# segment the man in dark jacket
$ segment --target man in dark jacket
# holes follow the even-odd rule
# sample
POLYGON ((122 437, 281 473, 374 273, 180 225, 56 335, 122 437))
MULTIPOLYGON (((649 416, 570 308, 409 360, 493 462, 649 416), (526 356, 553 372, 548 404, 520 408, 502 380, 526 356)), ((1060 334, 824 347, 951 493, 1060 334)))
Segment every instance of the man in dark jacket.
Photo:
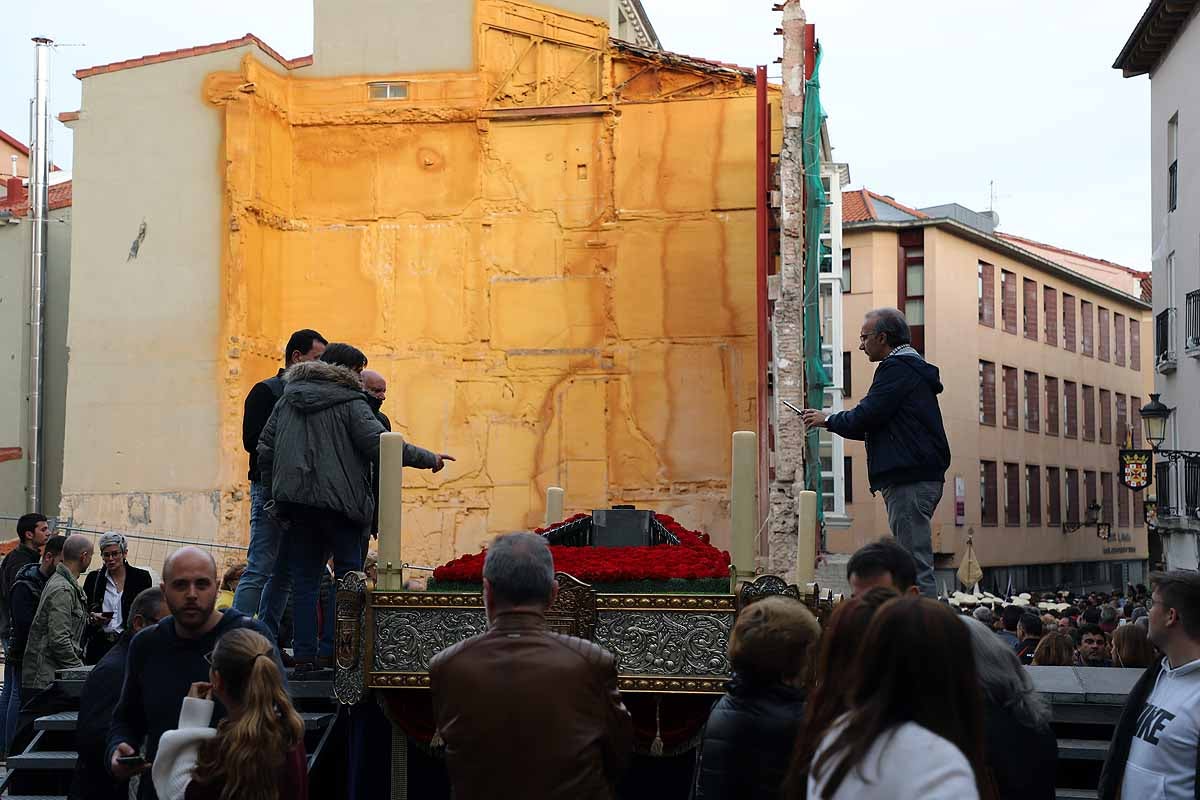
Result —
MULTIPOLYGON (((50 535, 48 520, 43 514, 31 513, 18 518, 17 529, 19 545, 7 554, 0 563, 0 645, 10 654, 11 623, 9 606, 11 590, 17 574, 30 565, 37 564, 41 557, 41 549, 50 535)), ((5 665, 3 689, 0 693, 0 753, 6 752, 10 737, 4 736, 4 731, 15 728, 20 709, 20 700, 18 695, 20 683, 20 667, 14 667, 12 656, 8 654, 5 665)))
POLYGON ((1033 657, 1043 632, 1043 622, 1036 614, 1027 612, 1019 618, 1017 635, 1019 642, 1016 652, 1021 663, 1027 666, 1032 665, 1033 657))
POLYGON ((80 696, 76 733, 78 758, 70 796, 71 800, 128 800, 128 781, 114 779, 109 773, 106 762, 107 739, 114 709, 120 697, 130 642, 135 634, 170 614, 161 589, 153 586, 142 591, 132 601, 124 630, 116 642, 89 673, 80 696))
POLYGON ((1101 800, 1136 800, 1153 797, 1169 800, 1200 797, 1200 748, 1196 732, 1200 729, 1200 573, 1174 571, 1151 576, 1153 590, 1149 615, 1149 639, 1166 657, 1146 669, 1128 696, 1102 768, 1098 795, 1101 800))
POLYGON ((446 747, 446 763, 455 799, 482 800, 499 796, 548 800, 609 800, 629 757, 633 740, 632 721, 618 691, 616 658, 605 649, 587 640, 548 632, 544 615, 557 593, 552 556, 543 536, 520 533, 497 537, 488 549, 483 571, 484 603, 489 622, 489 630, 440 652, 431 662, 430 673, 435 726, 446 747))
MULTIPOLYGON (((261 481, 257 461, 257 446, 259 438, 284 387, 282 376, 285 370, 280 368, 277 374, 254 385, 245 399, 243 422, 243 447, 249 455, 249 472, 251 505, 250 514, 250 540, 247 555, 247 567, 238 584, 233 601, 233 607, 250 616, 259 613, 261 597, 265 586, 272 575, 280 544, 279 528, 273 519, 263 511, 267 492, 261 481)), ((285 348, 285 367, 319 358, 328 342, 316 330, 304 329, 292 334, 285 348)))
POLYGON ((818 410, 806 409, 802 414, 806 427, 820 426, 844 438, 865 441, 871 492, 883 492, 890 531, 918 562, 918 585, 923 595, 936 599, 937 594, 933 574, 931 518, 942 496, 945 474, 951 463, 951 455, 937 399, 943 388, 937 367, 927 362, 911 345, 911 331, 901 311, 885 307, 867 313, 861 330, 859 347, 873 363, 879 363, 869 392, 855 408, 827 416, 818 410))
POLYGON ((61 561, 63 546, 66 536, 52 536, 45 542, 40 562, 26 565, 17 575, 9 594, 11 635, 6 656, 6 669, 12 667, 12 678, 6 676, 6 691, 11 692, 11 713, 4 719, 3 742, 5 748, 12 742, 17 730, 22 701, 21 692, 21 674, 24 654, 30 631, 43 589, 61 561))

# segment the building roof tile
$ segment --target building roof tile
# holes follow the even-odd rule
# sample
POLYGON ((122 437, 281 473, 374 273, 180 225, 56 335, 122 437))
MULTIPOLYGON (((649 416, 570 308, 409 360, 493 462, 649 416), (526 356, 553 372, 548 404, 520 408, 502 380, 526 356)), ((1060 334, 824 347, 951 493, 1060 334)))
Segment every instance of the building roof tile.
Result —
MULTIPOLYGON (((72 181, 68 180, 61 183, 51 185, 48 190, 49 207, 51 211, 72 206, 73 194, 72 181)), ((14 201, 9 198, 0 198, 0 213, 8 213, 15 217, 23 217, 29 213, 28 191, 22 193, 22 197, 14 201)))
POLYGON ((842 214, 843 222, 858 222, 877 221, 882 218, 875 203, 881 203, 915 219, 926 219, 929 215, 900 203, 888 196, 881 195, 865 188, 843 192, 843 207, 842 214))
POLYGON ((285 68, 290 69, 312 65, 312 55, 289 60, 285 58, 254 34, 248 33, 243 37, 213 44, 162 52, 142 57, 82 69, 75 72, 75 77, 81 79, 96 75, 114 72, 126 69, 160 63, 213 53, 254 44, 285 68))

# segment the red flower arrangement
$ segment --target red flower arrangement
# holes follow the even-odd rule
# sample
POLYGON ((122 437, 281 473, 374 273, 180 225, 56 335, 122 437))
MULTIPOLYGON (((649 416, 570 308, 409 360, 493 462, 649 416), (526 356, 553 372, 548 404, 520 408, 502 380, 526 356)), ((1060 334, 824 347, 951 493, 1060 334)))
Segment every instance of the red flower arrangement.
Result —
MULTIPOLYGON (((656 514, 656 520, 680 540, 680 545, 606 547, 550 546, 556 571, 567 573, 585 582, 602 584, 630 581, 684 579, 693 580, 729 577, 730 553, 712 547, 707 534, 686 529, 669 516, 656 514)), ((474 583, 481 582, 486 549, 478 553, 461 556, 434 570, 433 576, 436 581, 474 583)), ((553 526, 535 529, 535 533, 543 534, 560 526, 580 520, 589 515, 579 514, 553 526)))

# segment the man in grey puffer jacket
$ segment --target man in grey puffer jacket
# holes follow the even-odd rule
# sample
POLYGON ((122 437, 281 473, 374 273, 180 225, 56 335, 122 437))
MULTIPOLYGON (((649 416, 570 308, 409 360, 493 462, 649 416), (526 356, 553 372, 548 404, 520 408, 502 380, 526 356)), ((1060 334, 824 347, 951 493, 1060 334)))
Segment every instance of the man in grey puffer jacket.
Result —
MULTIPOLYGON (((361 540, 373 517, 372 465, 378 462, 379 436, 385 431, 368 404, 359 380, 360 365, 348 366, 323 360, 294 364, 283 375, 286 386, 261 435, 257 450, 261 482, 270 492, 270 510, 285 526, 277 570, 290 574, 295 605, 294 652, 298 667, 332 659, 332 601, 327 609, 328 623, 318 651, 316 612, 320 579, 331 552, 336 578, 361 568, 361 540)), ((437 470, 443 465, 441 456, 406 443, 404 465, 437 470)), ((352 346, 331 344, 325 353, 335 355, 343 348, 365 364, 367 358, 352 346)))

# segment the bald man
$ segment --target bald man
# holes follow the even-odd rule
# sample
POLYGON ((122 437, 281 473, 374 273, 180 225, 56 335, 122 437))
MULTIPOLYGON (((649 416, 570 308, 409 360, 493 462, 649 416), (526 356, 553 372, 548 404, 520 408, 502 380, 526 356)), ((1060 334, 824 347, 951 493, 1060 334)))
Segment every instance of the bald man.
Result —
POLYGON ((79 577, 89 566, 94 548, 89 536, 75 534, 66 538, 63 547, 63 560, 57 566, 43 589, 30 631, 22 664, 22 688, 32 693, 41 690, 53 683, 56 670, 83 667, 81 638, 88 615, 86 598, 78 582, 79 577))
POLYGON ((363 389, 367 396, 367 400, 376 418, 386 430, 390 432, 392 428, 389 418, 381 411, 381 407, 386 398, 387 384, 386 379, 378 372, 371 370, 364 370, 361 374, 363 389))
MULTIPOLYGON (((238 628, 250 628, 275 641, 262 623, 232 608, 223 612, 216 608, 218 585, 216 564, 210 553, 195 547, 184 547, 168 557, 163 566, 161 588, 171 615, 138 634, 129 645, 124 687, 114 713, 109 735, 107 760, 113 777, 125 779, 145 771, 153 760, 162 733, 177 727, 182 702, 193 682, 208 681, 209 667, 206 659, 224 632, 238 628), (148 765, 135 767, 118 764, 117 758, 143 752, 148 765)), ((147 778, 140 781, 139 800, 157 800, 152 781, 147 778)), ((226 713, 218 701, 213 722, 214 726, 226 713)), ((282 674, 286 674, 276 647, 274 658, 282 674)))

